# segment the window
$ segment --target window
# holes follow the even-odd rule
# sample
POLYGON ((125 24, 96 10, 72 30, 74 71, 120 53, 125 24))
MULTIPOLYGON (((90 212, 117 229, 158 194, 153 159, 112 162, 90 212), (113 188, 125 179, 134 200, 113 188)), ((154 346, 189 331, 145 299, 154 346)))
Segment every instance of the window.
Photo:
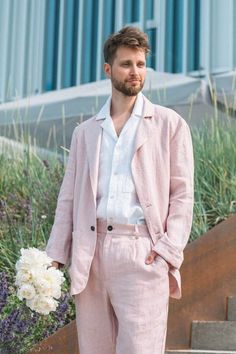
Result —
POLYGON ((65 2, 64 17, 64 22, 63 45, 63 50, 62 57, 63 55, 62 66, 62 87, 68 87, 76 85, 76 75, 77 57, 76 52, 78 37, 78 10, 79 0, 68 0, 65 2))
POLYGON ((188 71, 192 71, 199 70, 200 52, 200 0, 189 0, 188 5, 188 33, 187 42, 188 40, 187 46, 188 56, 187 65, 188 71))
POLYGON ((182 71, 183 53, 183 0, 166 0, 166 35, 165 58, 165 71, 170 72, 177 73, 182 71))
MULTIPOLYGON (((102 44, 107 39, 109 35, 115 31, 115 6, 114 1, 106 0, 104 0, 103 15, 104 20, 102 38, 102 44)), ((101 77, 102 79, 106 78, 106 77, 103 71, 103 69, 101 66, 101 70, 102 74, 101 77)), ((102 53, 102 59, 103 57, 103 51, 102 53)), ((104 60, 102 60, 102 62, 103 64, 104 60)))
POLYGON ((156 67, 156 55, 157 49, 156 42, 157 44, 156 28, 154 28, 146 30, 146 32, 149 38, 149 41, 151 49, 151 54, 150 52, 147 58, 147 65, 148 67, 152 67, 154 70, 156 67))
POLYGON ((56 89, 57 81, 57 67, 58 45, 59 21, 59 15, 60 5, 59 1, 55 0, 51 0, 46 2, 46 21, 45 28, 44 51, 44 61, 43 84, 43 90, 47 91, 56 89))
POLYGON ((154 0, 146 0, 145 4, 146 8, 146 16, 145 16, 147 20, 151 20, 154 19, 154 0))
POLYGON ((125 0, 124 3, 124 11, 123 15, 124 21, 125 24, 134 22, 138 22, 140 17, 140 0, 125 0))
POLYGON ((85 83, 97 80, 96 79, 96 66, 97 44, 97 40, 98 32, 97 28, 98 24, 98 0, 84 0, 83 27, 83 34, 82 41, 83 39, 82 48, 82 54, 81 68, 79 68, 81 71, 81 83, 85 83))

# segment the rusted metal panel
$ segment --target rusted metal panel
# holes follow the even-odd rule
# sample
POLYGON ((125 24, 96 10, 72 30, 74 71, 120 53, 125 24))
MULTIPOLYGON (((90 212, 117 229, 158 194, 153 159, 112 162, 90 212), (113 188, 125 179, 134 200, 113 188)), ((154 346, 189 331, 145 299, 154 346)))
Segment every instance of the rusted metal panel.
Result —
POLYGON ((167 339, 167 349, 182 349, 190 347, 191 324, 192 320, 225 320, 227 316, 227 296, 236 295, 236 215, 234 215, 227 220, 222 222, 198 239, 187 246, 185 252, 185 259, 181 269, 182 281, 182 289, 183 295, 181 300, 177 300, 171 299, 170 304, 167 339))
POLYGON ((72 322, 60 329, 55 333, 46 339, 42 341, 33 347, 31 351, 26 354, 35 354, 37 353, 42 354, 79 354, 77 337, 77 333, 76 324, 73 320, 72 322))

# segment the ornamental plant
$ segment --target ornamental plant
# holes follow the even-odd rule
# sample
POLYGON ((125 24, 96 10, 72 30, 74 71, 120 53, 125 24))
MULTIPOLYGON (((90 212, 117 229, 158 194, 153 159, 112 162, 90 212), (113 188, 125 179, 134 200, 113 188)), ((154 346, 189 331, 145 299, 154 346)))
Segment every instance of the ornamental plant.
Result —
POLYGON ((1 285, 0 290, 0 353, 7 354, 25 354, 31 349, 34 344, 46 338, 71 321, 74 315, 74 305, 67 290, 63 289, 61 298, 58 301, 58 305, 56 311, 52 311, 47 315, 43 315, 29 308, 24 301, 20 301, 16 294, 16 290, 11 278, 6 272, 0 272, 0 281, 1 285))
POLYGON ((58 300, 61 296, 61 286, 65 279, 62 272, 54 267, 50 266, 53 260, 49 257, 47 255, 45 251, 41 251, 33 247, 26 249, 21 248, 21 256, 16 265, 17 274, 15 283, 18 289, 17 295, 20 300, 26 299, 26 305, 32 310, 44 315, 48 315, 51 311, 55 311, 58 305, 58 300))

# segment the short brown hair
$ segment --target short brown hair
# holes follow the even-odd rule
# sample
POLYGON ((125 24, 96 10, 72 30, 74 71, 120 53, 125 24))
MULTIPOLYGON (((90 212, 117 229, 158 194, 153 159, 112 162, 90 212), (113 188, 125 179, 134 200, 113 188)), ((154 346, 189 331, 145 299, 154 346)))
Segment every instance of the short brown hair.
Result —
POLYGON ((105 41, 103 50, 104 56, 104 60, 111 65, 113 62, 117 49, 121 46, 125 46, 136 49, 140 49, 144 51, 146 56, 150 51, 150 47, 148 41, 148 36, 137 27, 127 26, 116 33, 110 35, 106 41, 105 41))

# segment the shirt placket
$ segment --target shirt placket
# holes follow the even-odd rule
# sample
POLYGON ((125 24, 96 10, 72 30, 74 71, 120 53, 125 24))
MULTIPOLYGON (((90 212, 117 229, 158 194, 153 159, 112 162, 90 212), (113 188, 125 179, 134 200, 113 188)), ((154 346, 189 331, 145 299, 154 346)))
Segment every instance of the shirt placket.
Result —
POLYGON ((113 151, 112 164, 110 181, 107 205, 107 215, 108 221, 113 222, 111 221, 118 220, 121 222, 125 222, 125 220, 121 219, 121 214, 119 209, 121 206, 120 202, 121 192, 123 180, 119 177, 118 172, 117 174, 118 169, 122 168, 122 175, 126 166, 119 166, 122 156, 120 155, 124 153, 126 147, 125 142, 125 137, 127 136, 127 132, 132 124, 132 119, 133 119, 132 115, 126 123, 119 136, 116 140, 115 146, 113 151))
POLYGON ((116 213, 116 201, 118 197, 119 181, 117 170, 120 158, 120 141, 118 140, 115 145, 113 152, 112 162, 111 173, 108 196, 107 209, 107 218, 111 221, 115 220, 117 216, 116 213))

